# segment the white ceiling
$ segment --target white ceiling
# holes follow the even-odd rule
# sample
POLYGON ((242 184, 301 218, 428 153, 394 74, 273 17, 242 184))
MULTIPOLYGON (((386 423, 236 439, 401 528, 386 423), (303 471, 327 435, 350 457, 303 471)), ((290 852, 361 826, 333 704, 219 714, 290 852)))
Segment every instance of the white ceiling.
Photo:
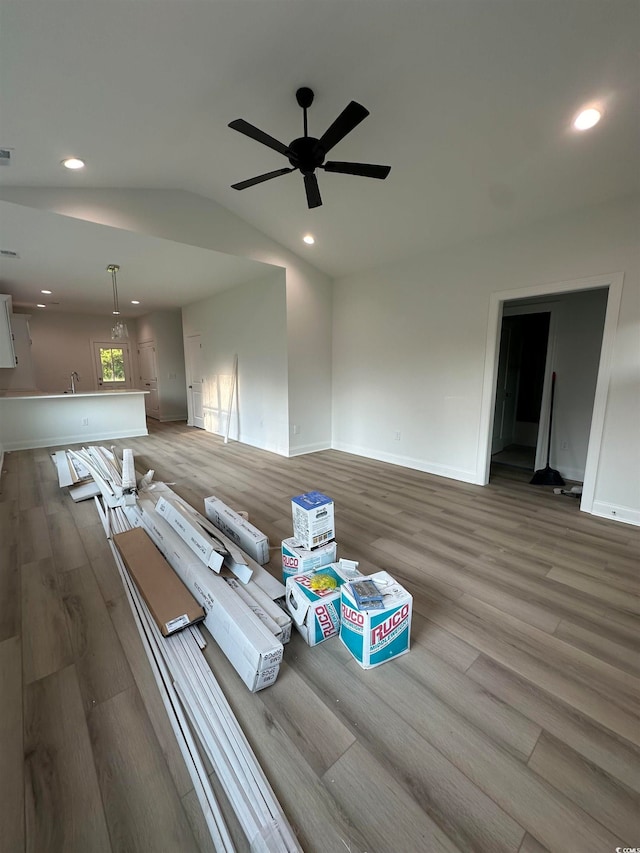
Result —
MULTIPOLYGON (((330 275, 340 276, 422 251, 473 239, 640 190, 638 160, 639 4, 633 0, 257 0, 2 0, 0 26, 0 146, 13 148, 13 164, 0 170, 1 185, 185 189, 210 197, 330 275), (332 158, 392 165, 387 181, 319 172, 324 207, 308 211, 300 174, 294 173, 237 193, 229 184, 288 165, 283 156, 227 128, 229 121, 241 117, 286 143, 302 133, 302 114, 293 95, 301 84, 314 88, 317 98, 309 112, 310 134, 319 136, 352 98, 365 105, 372 114, 332 151, 332 158), (596 102, 605 110, 600 126, 581 135, 571 129, 570 120, 582 106, 596 102), (60 167, 61 158, 73 154, 87 160, 84 172, 70 173, 60 167), (316 234, 317 244, 309 251, 300 241, 306 231, 316 234)), ((69 273, 76 252, 61 258, 49 253, 55 246, 36 215, 16 224, 15 211, 1 210, 0 248, 13 249, 27 233, 22 261, 34 288, 42 275, 69 273)), ((8 262, 1 261, 0 282, 8 283, 8 262)), ((100 272, 106 257, 85 257, 100 272)), ((142 299, 154 296, 136 281, 142 299)))
POLYGON ((20 255, 19 259, 0 259, 0 280, 5 291, 11 294, 15 305, 32 306, 40 302, 45 303, 50 310, 77 313, 100 313, 113 308, 112 279, 106 268, 110 263, 118 263, 117 286, 121 313, 129 317, 141 316, 151 311, 189 304, 240 283, 257 279, 273 270, 271 266, 255 261, 49 213, 0 201, 0 230, 4 246, 8 245, 20 255), (40 287, 52 290, 52 296, 41 296, 40 287), (138 306, 131 305, 132 298, 141 302, 138 306))

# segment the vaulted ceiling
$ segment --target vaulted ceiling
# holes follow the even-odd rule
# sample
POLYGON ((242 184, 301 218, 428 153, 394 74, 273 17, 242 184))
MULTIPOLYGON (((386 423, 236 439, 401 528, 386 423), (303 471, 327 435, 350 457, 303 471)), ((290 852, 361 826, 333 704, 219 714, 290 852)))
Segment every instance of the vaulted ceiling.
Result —
MULTIPOLYGON (((464 242, 623 195, 640 188, 638 163, 639 5, 625 0, 380 0, 2 0, 0 26, 0 148, 12 149, 11 166, 0 166, 0 186, 187 189, 216 201, 334 278, 429 249, 464 242), (289 174, 238 193, 230 184, 288 165, 283 156, 228 128, 229 121, 242 117, 287 144, 302 133, 302 115, 294 95, 301 84, 312 87, 317 95, 309 113, 309 133, 319 136, 351 99, 363 103, 371 115, 335 147, 330 158, 389 164, 392 172, 386 181, 319 172, 323 207, 308 210, 300 173, 289 174), (572 129, 571 120, 583 106, 596 103, 604 114, 597 128, 582 134, 572 129), (88 164, 82 172, 66 172, 59 161, 73 153, 88 164), (300 240, 309 231, 317 241, 309 250, 300 240)), ((25 216, 22 231, 9 207, 0 208, 0 249, 22 244, 21 256, 32 254, 31 283, 55 262, 41 247, 38 218, 25 216)), ((1 260, 0 283, 20 289, 15 262, 1 260)))

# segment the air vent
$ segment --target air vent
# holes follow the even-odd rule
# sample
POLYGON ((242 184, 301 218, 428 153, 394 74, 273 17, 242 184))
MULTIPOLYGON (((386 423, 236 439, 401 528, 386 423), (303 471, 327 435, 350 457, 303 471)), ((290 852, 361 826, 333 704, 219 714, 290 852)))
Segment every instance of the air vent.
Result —
POLYGON ((11 149, 0 148, 0 166, 9 166, 11 159, 11 149))
POLYGON ((16 259, 20 259, 20 255, 16 252, 9 250, 4 249, 0 249, 0 257, 16 259))

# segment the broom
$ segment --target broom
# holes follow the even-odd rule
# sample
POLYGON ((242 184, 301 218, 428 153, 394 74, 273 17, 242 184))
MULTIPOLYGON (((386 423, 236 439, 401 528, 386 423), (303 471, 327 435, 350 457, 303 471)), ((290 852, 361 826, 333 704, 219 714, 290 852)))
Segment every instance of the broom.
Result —
POLYGON ((556 375, 553 371, 552 376, 550 407, 546 468, 537 470, 530 481, 530 484, 541 485, 560 486, 564 486, 565 482, 558 471, 550 467, 550 454, 552 430, 552 421, 554 401, 554 396, 556 375))

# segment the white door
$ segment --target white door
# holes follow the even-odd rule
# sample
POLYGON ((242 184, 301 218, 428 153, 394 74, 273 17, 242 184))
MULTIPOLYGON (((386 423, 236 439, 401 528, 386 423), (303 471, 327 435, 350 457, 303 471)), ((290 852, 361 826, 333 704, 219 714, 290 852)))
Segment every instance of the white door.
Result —
POLYGON ((522 344, 521 336, 512 318, 505 317, 502 322, 494 419, 492 446, 492 453, 497 453, 513 443, 515 424, 518 384, 522 344))
POLYGON ((185 353, 186 357, 187 381, 188 423, 192 426, 204 429, 203 397, 204 386, 201 334, 186 337, 185 353))
POLYGON ((132 387, 131 369, 128 343, 119 341, 111 341, 107 342, 93 341, 94 357, 94 366, 96 373, 97 386, 101 389, 108 390, 114 390, 132 387))
POLYGON ((160 417, 157 381, 157 366, 155 341, 148 341, 139 344, 138 348, 140 379, 140 388, 148 392, 145 396, 145 409, 147 416, 157 419, 160 417))

